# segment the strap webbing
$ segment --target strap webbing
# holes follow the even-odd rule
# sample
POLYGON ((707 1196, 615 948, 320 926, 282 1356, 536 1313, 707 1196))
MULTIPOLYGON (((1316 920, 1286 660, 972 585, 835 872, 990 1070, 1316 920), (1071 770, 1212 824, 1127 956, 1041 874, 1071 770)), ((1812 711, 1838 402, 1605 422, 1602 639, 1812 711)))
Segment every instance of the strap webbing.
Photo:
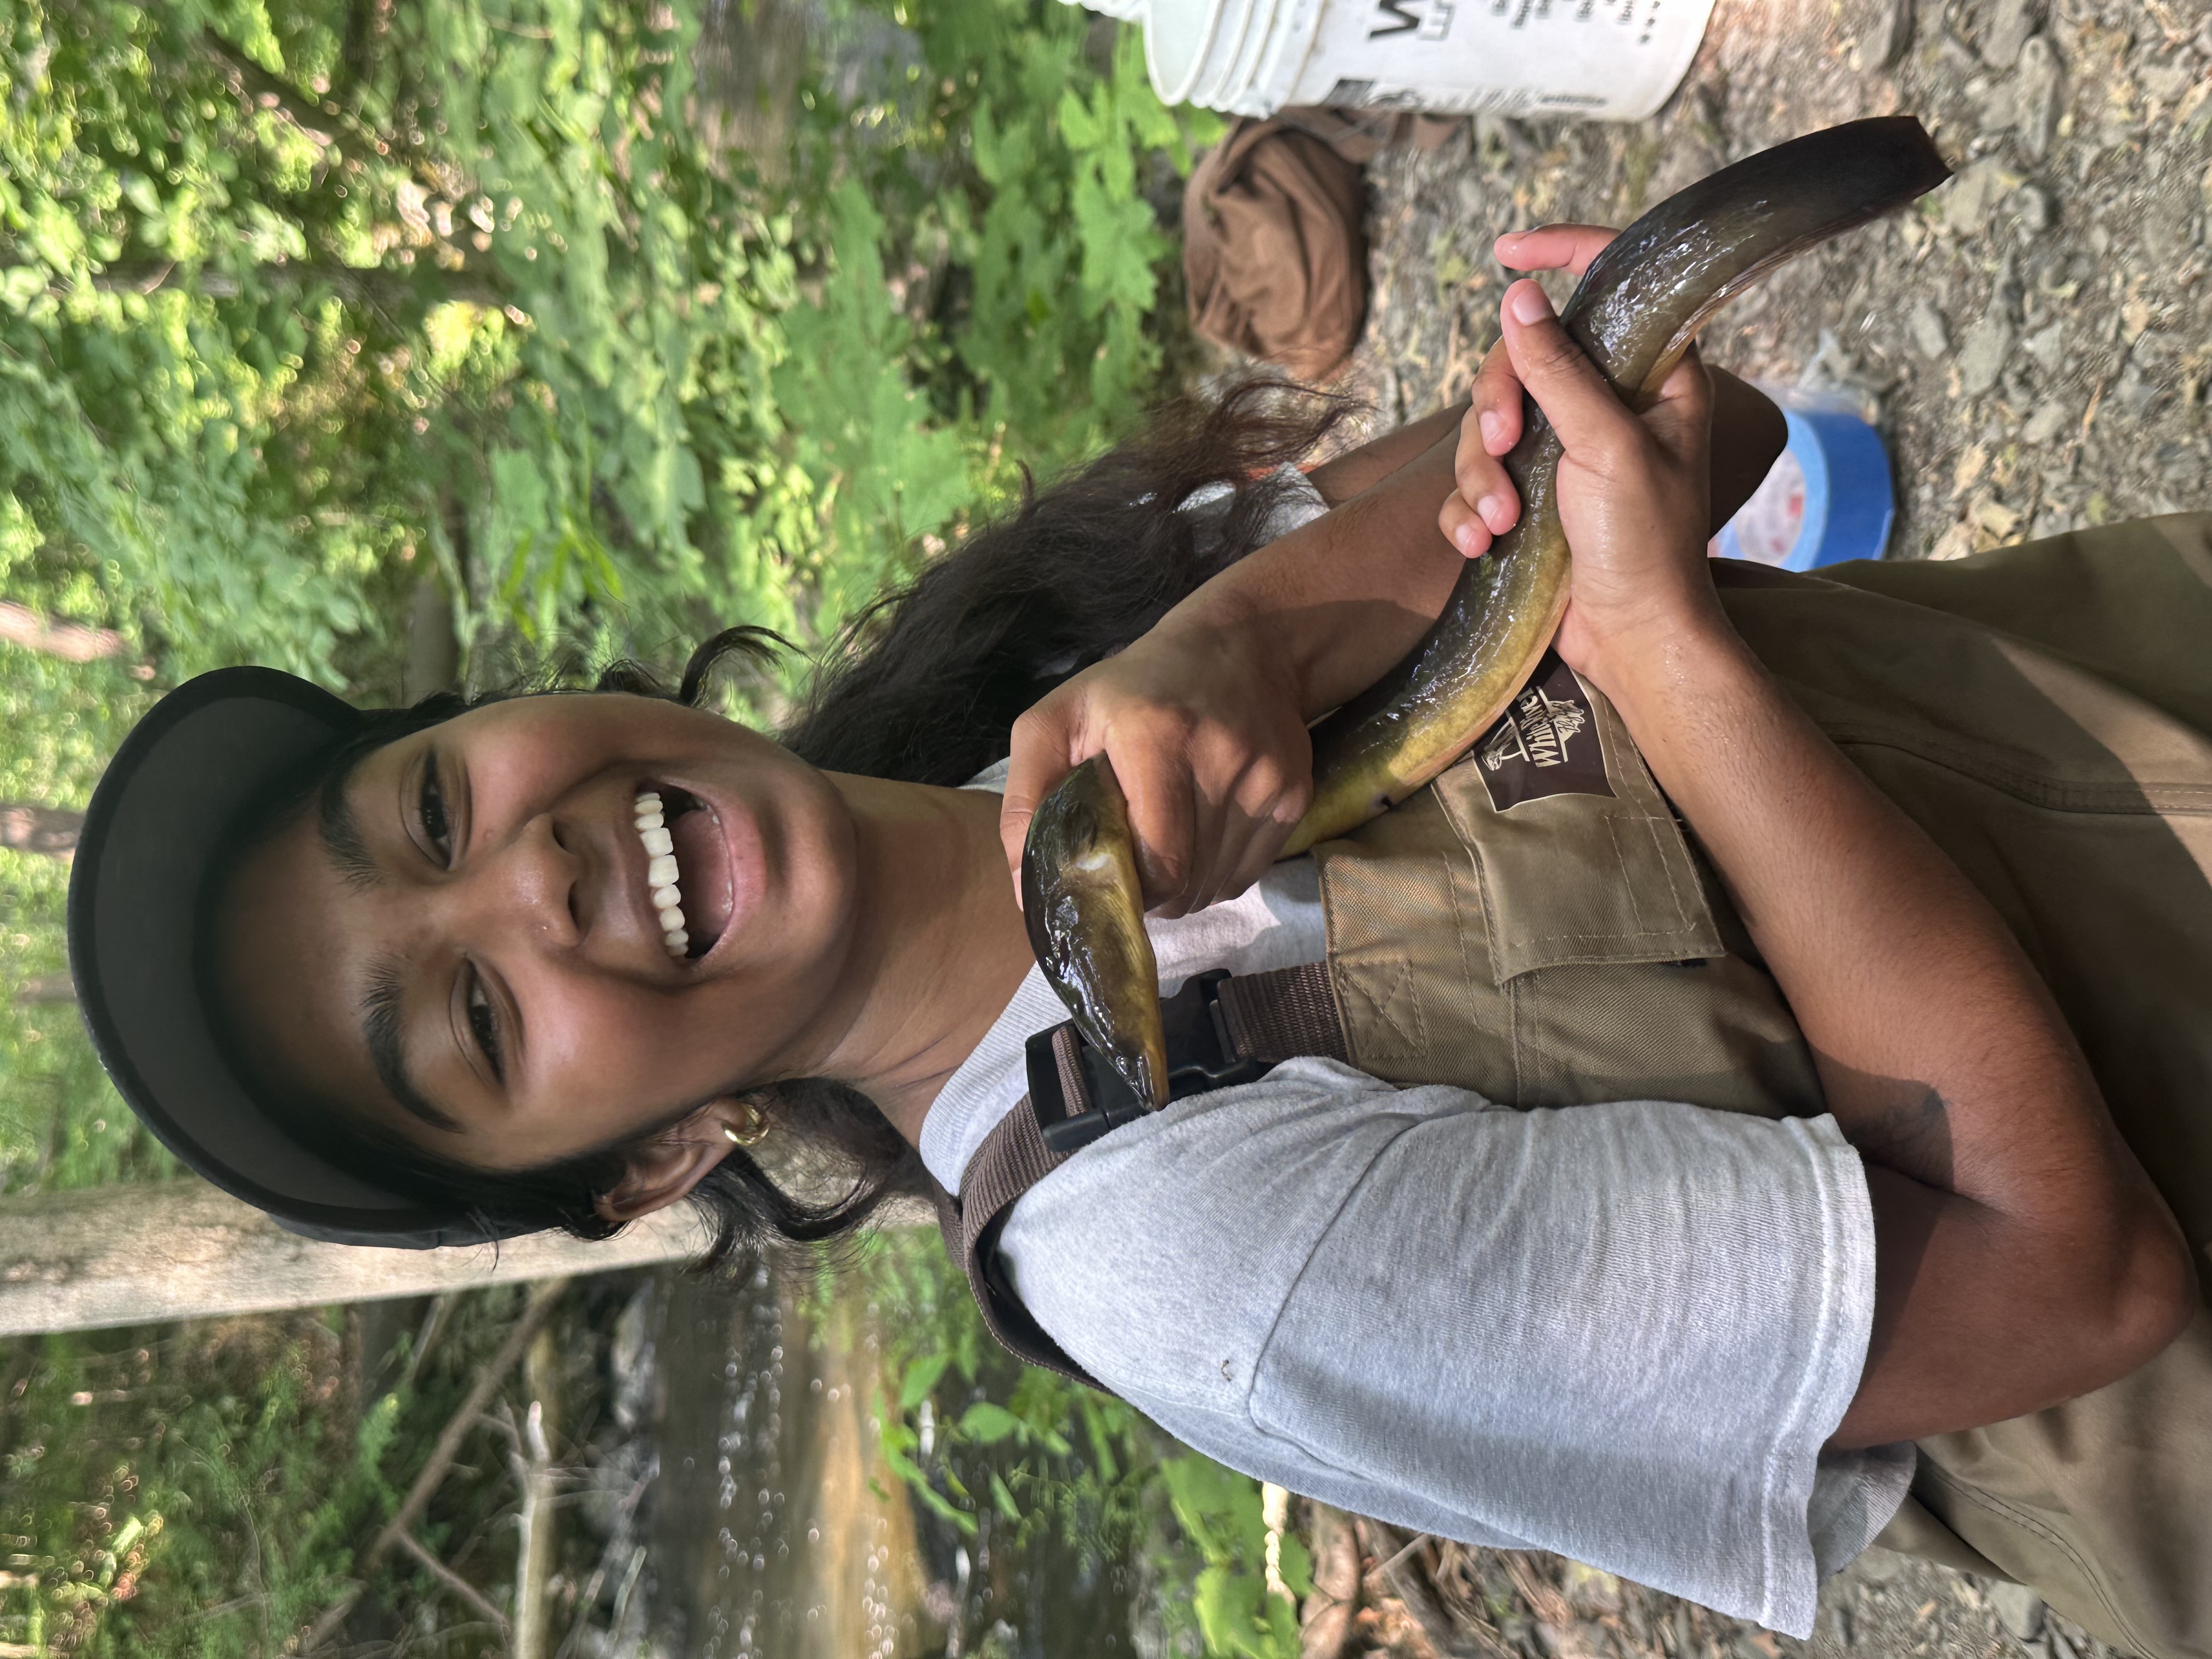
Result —
POLYGON ((1325 962, 1227 980, 1218 988, 1218 1003, 1238 1054, 1274 1063, 1295 1057, 1318 1056, 1342 1060, 1349 1059, 1343 1024, 1325 962))
MULTIPOLYGON (((959 1197, 934 1189, 941 1230, 949 1252, 962 1265, 988 1329, 1017 1357, 1092 1387, 1097 1386, 1032 1319, 1006 1282, 997 1260, 997 1239, 1016 1202, 1071 1154, 1055 1154, 1045 1146, 1030 1100, 1026 1095, 988 1135, 967 1166, 959 1197)), ((1218 989, 1220 1009, 1237 1056, 1273 1063, 1301 1056, 1348 1058, 1344 1030, 1325 963, 1224 980, 1218 989)), ((1073 1062, 1060 1054, 1056 1033, 1055 1054, 1066 1073, 1073 1062)))

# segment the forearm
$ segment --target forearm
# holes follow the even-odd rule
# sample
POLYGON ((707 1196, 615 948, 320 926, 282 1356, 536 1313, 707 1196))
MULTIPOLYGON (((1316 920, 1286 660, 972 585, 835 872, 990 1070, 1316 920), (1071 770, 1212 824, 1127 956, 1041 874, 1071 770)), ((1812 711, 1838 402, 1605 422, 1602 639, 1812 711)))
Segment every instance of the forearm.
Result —
POLYGON ((1157 625, 1148 642, 1167 649, 1244 649, 1281 677, 1304 720, 1315 719, 1364 690, 1411 649, 1441 611, 1466 562, 1437 528, 1437 507, 1452 487, 1452 435, 1448 432, 1419 457, 1315 520, 1244 557, 1181 603, 1157 625))
POLYGON ((2162 1345, 2163 1335, 2140 1328, 2169 1315, 2175 1238, 2161 1203, 2115 1129, 2081 1054, 2044 986, 1994 911, 1936 846, 1845 760, 1718 621, 1678 630, 1653 650, 1608 658, 1592 675, 1614 700, 1661 783, 1711 856, 1813 1048, 1837 1122, 1868 1161, 1883 1230, 1876 1348, 1910 1337, 1916 1374, 1869 1391, 1844 1425, 1848 1444, 1992 1420, 2098 1386, 2162 1345), (2009 1350, 2020 1364, 1992 1384, 1988 1354, 2009 1350))
POLYGON ((1398 428, 1314 469, 1309 476, 1325 501, 1334 507, 1366 491, 1401 468, 1419 459, 1437 443, 1454 436, 1470 404, 1463 400, 1398 428))
MULTIPOLYGON (((1455 487, 1452 461, 1459 422, 1468 406, 1462 403, 1410 424, 1315 471, 1313 481, 1332 508, 1328 515, 1241 561, 1170 614, 1163 629, 1258 633, 1267 654, 1282 653, 1305 718, 1314 719, 1373 684, 1415 645, 1449 597, 1464 562, 1436 526, 1437 508, 1455 487)), ((1787 438, 1781 413, 1762 392, 1723 371, 1711 371, 1714 384, 1710 495, 1714 530, 1733 515, 1769 471, 1787 438)))
POLYGON ((1838 1090, 1837 1114, 1845 1130, 1877 1156, 1935 1185, 1960 1185, 1999 1208, 2028 1209, 2019 1170, 1986 1167, 1978 1142, 1993 1127, 1976 1107, 1988 1097, 2026 1091, 2001 1116, 2075 1161, 2104 1162, 2101 1108, 2084 1061, 2044 989, 1995 913, 1933 844, 1845 761, 1723 623, 1677 629, 1651 651, 1613 655, 1591 671, 1622 714, 1655 775, 1708 853, 1820 1061, 1865 1078, 1908 1078, 1937 1091, 1950 1105, 1956 1170, 1938 1168, 1855 1085, 1838 1090))

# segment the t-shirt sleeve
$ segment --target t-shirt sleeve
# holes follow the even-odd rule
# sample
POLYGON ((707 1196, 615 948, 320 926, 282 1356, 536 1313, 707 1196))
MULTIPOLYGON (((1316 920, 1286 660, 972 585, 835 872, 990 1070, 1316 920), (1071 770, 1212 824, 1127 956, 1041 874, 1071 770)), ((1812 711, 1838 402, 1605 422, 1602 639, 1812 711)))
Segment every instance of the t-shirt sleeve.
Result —
POLYGON ((1001 1240, 1018 1291, 1036 1319, 1080 1364, 1182 1438, 1226 1462, 1333 1503, 1474 1543, 1547 1548, 1799 1636, 1810 1635, 1820 1565, 1808 1517, 1821 1447, 1856 1392, 1872 1314, 1874 1234, 1863 1168, 1831 1118, 1773 1121, 1650 1101, 1530 1112, 1501 1110, 1456 1088, 1395 1090, 1333 1061, 1296 1060, 1257 1084, 1188 1100, 1088 1147, 1024 1197, 1001 1240))

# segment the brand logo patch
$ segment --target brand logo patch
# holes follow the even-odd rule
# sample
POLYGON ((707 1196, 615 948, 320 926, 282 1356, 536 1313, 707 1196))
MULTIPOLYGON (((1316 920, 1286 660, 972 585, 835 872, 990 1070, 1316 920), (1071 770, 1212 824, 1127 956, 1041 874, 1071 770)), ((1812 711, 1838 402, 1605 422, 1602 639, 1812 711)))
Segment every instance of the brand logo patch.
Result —
POLYGON ((1570 793, 1611 797, 1615 793, 1607 776, 1604 754, 1589 694, 1573 672, 1554 653, 1548 651, 1507 711, 1475 745, 1475 760, 1494 809, 1503 811, 1524 802, 1570 793))

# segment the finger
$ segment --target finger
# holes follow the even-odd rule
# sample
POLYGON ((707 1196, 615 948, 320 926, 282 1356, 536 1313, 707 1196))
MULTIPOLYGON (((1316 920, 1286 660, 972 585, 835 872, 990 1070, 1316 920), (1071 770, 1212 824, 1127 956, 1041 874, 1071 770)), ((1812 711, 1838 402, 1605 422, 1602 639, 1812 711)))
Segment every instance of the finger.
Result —
POLYGON ((1282 850, 1301 817, 1310 791, 1288 795, 1278 800, 1265 815, 1250 821, 1250 830, 1238 857, 1221 890, 1223 896, 1235 896, 1250 889, 1280 857, 1282 850))
POLYGON ((1710 444, 1712 397, 1712 380, 1693 343, 1662 383, 1644 421, 1662 447, 1679 461, 1702 455, 1710 444))
POLYGON ((1441 532, 1463 556, 1473 560, 1488 551, 1494 539, 1488 527, 1461 494, 1455 489, 1445 501, 1439 513, 1438 526, 1441 532))
POLYGON ((1037 806, 1074 767, 1070 752, 1076 711, 1050 696, 1017 720, 1011 734, 1009 769, 999 823, 1001 843, 1014 883, 1018 905, 1021 901, 1021 866, 1028 829, 1037 806))
POLYGON ((1191 870, 1198 812, 1188 766, 1149 764, 1145 752, 1114 761, 1127 800, 1138 872, 1147 910, 1164 909, 1167 915, 1180 915, 1191 870))
POLYGON ((1501 310, 1504 338, 1516 371, 1571 453, 1595 454, 1639 439, 1634 417, 1559 323, 1540 287, 1530 279, 1515 283, 1507 291, 1501 310))
POLYGON ((1610 228, 1577 223, 1559 223, 1499 236, 1493 246, 1495 257, 1510 269, 1520 270, 1565 270, 1579 277, 1595 258, 1619 234, 1610 228))
POLYGON ((1482 452, 1494 457, 1505 454, 1519 441, 1522 428, 1522 390, 1501 340, 1486 354, 1470 392, 1470 410, 1462 422, 1461 454, 1468 453, 1469 423, 1474 425, 1482 452))

